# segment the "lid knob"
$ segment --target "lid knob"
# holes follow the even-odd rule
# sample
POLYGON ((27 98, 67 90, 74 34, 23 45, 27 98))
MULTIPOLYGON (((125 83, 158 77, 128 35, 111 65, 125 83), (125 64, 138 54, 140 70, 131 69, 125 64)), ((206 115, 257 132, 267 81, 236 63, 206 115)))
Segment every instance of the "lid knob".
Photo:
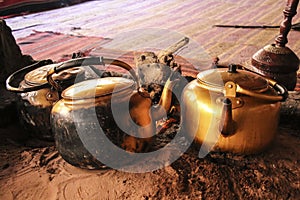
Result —
POLYGON ((237 73, 237 66, 234 64, 230 64, 228 67, 228 72, 231 73, 237 73))

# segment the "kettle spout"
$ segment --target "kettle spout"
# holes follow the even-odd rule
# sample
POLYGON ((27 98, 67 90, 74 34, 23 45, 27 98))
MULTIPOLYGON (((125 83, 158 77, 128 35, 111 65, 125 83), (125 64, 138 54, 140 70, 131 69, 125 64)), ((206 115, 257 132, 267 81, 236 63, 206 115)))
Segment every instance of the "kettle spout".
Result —
POLYGON ((219 129, 222 135, 225 137, 229 136, 235 133, 236 129, 236 122, 233 120, 232 115, 232 103, 230 99, 229 98, 225 98, 222 103, 223 103, 222 113, 221 116, 221 120, 220 124, 219 129))
POLYGON ((159 103, 152 107, 151 113, 152 115, 153 120, 157 121, 157 120, 161 119, 166 116, 167 113, 170 109, 172 100, 172 91, 175 85, 179 82, 179 78, 177 78, 176 74, 177 74, 179 69, 173 70, 170 76, 166 82, 162 92, 161 97, 159 103))

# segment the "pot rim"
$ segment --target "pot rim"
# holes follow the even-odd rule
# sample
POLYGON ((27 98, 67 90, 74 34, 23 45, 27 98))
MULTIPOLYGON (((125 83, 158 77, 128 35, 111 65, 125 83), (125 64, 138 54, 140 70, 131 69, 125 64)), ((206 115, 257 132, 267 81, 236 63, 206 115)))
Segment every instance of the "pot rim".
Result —
POLYGON ((82 100, 93 99, 108 96, 114 94, 119 94, 123 93, 127 94, 126 90, 132 92, 136 86, 135 82, 132 80, 127 78, 119 77, 104 77, 106 78, 101 78, 88 80, 77 83, 69 87, 63 91, 61 95, 64 100, 82 100), (102 83, 105 85, 100 85, 102 83))
MULTIPOLYGON (((49 70, 58 65, 56 64, 48 64, 50 65, 46 65, 33 70, 27 73, 24 77, 24 83, 29 86, 37 86, 41 85, 46 84, 48 83, 47 78, 47 74, 49 70)), ((57 74, 53 75, 54 80, 57 81, 66 82, 76 78, 76 76, 82 75, 85 71, 82 67, 73 67, 75 68, 68 69, 61 72, 57 74)))
POLYGON ((227 68, 218 68, 216 69, 212 69, 201 72, 197 75, 197 80, 201 85, 205 85, 207 90, 208 89, 213 91, 217 91, 221 92, 224 90, 226 83, 231 82, 236 83, 234 84, 239 85, 245 89, 255 92, 260 93, 266 92, 269 88, 268 80, 254 73, 244 70, 236 70, 233 72, 229 72, 227 68))
POLYGON ((226 68, 220 68, 208 70, 201 72, 197 75, 197 83, 200 85, 198 86, 211 91, 224 94, 225 97, 235 97, 239 94, 247 95, 248 96, 267 101, 275 102, 278 101, 284 101, 287 97, 288 94, 286 88, 283 86, 270 79, 265 78, 253 72, 248 71, 244 70, 237 70, 235 65, 231 65, 226 73, 226 68), (250 80, 252 84, 247 85, 250 80), (224 85, 219 84, 216 83, 223 83, 224 85), (243 75, 240 77, 239 73, 243 75))

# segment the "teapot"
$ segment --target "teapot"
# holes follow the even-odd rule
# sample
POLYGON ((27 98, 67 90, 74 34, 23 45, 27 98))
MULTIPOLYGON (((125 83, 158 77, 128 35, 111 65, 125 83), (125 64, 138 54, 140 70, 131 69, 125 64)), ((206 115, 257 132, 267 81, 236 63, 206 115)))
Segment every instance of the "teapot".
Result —
POLYGON ((196 79, 187 84, 182 92, 181 111, 181 128, 189 137, 195 139, 195 144, 200 144, 209 151, 215 151, 230 152, 244 154, 252 154, 261 152, 269 145, 270 145, 276 134, 279 118, 280 102, 285 100, 288 95, 287 89, 283 86, 270 79, 265 78, 244 68, 237 69, 237 65, 229 65, 229 68, 217 68, 204 71, 199 73, 196 79))
POLYGON ((42 60, 16 71, 9 76, 6 81, 6 89, 12 92, 18 93, 19 100, 17 103, 17 109, 20 117, 20 121, 25 131, 32 136, 40 139, 52 141, 54 139, 50 124, 50 114, 53 104, 60 99, 60 92, 75 82, 75 78, 83 80, 85 72, 83 68, 79 67, 72 68, 65 70, 53 77, 54 81, 60 84, 61 90, 52 90, 50 83, 49 85, 46 78, 49 70, 62 63, 58 63, 54 64, 51 60, 42 60))
MULTIPOLYGON (((136 73, 129 64, 119 60, 100 57, 89 57, 78 59, 74 61, 80 65, 84 63, 103 65, 114 65, 126 70, 130 73, 132 79, 120 77, 110 77, 87 80, 73 85, 64 90, 61 95, 62 99, 57 102, 53 107, 51 113, 51 125, 55 135, 55 139, 57 148, 62 157, 70 164, 83 168, 100 168, 104 165, 90 153, 86 148, 81 138, 86 137, 91 141, 96 140, 93 135, 98 134, 99 126, 112 143, 128 152, 146 152, 152 140, 152 137, 155 133, 155 122, 165 116, 171 105, 172 93, 172 87, 176 84, 177 80, 171 75, 167 81, 162 92, 159 104, 153 105, 149 94, 140 85, 136 73)), ((54 75, 70 67, 67 63, 49 70, 47 79, 54 89, 60 87, 53 79, 54 75)), ((100 154, 106 144, 104 141, 102 146, 96 145, 93 148, 96 154, 100 154)))

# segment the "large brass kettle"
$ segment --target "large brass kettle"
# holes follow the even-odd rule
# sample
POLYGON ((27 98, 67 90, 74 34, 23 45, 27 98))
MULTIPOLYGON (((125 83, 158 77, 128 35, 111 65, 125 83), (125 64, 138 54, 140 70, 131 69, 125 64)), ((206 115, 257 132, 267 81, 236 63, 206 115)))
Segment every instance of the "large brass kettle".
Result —
MULTIPOLYGON (((118 77, 108 77, 89 80, 74 84, 62 92, 62 99, 55 104, 51 112, 51 120, 52 128, 55 134, 56 144, 59 152, 66 161, 76 166, 84 168, 98 168, 102 166, 94 155, 102 155, 106 145, 109 143, 98 141, 94 135, 99 135, 99 125, 104 133, 111 142, 129 152, 145 152, 149 143, 156 130, 155 121, 165 116, 171 105, 172 92, 172 88, 177 81, 172 79, 172 74, 166 83, 161 95, 161 99, 157 105, 153 105, 149 94, 140 87, 135 71, 127 64, 119 60, 99 57, 90 57, 77 59, 78 64, 83 63, 109 65, 114 65, 129 71, 133 79, 118 77), (96 145, 90 148, 96 151, 91 153, 82 142, 82 137, 87 137, 90 142, 96 145)), ((68 64, 64 64, 49 71, 48 76, 48 81, 55 89, 60 86, 52 79, 53 75, 69 68, 68 64)))
POLYGON ((182 96, 181 122, 182 128, 191 138, 195 138, 196 143, 203 144, 207 150, 213 150, 246 154, 250 154, 260 152, 270 144, 276 135, 279 117, 280 104, 287 96, 287 90, 282 86, 271 80, 266 79, 261 76, 243 69, 237 69, 237 65, 230 65, 229 69, 223 68, 219 68, 208 70, 201 72, 197 75, 197 79, 192 81, 184 88, 182 96))

